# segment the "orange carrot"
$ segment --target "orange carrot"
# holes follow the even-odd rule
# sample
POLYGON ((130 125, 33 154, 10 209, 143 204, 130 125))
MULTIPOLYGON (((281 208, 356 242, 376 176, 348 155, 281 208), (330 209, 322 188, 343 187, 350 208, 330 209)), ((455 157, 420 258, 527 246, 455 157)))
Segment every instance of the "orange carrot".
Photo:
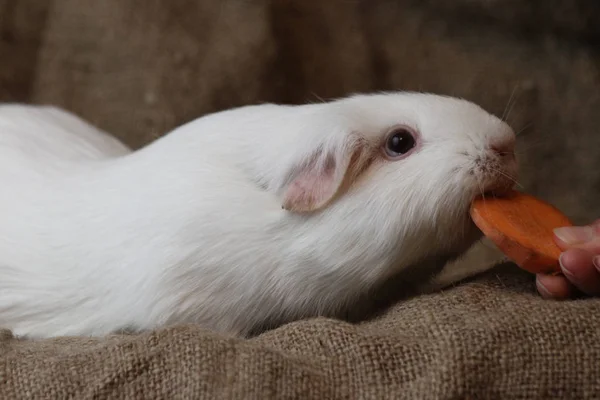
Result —
POLYGON ((479 228, 503 253, 520 267, 532 273, 559 273, 560 269, 558 261, 561 250, 555 242, 552 229, 572 225, 569 219, 554 207, 532 196, 517 191, 513 191, 502 197, 487 196, 476 199, 471 206, 471 216, 474 222, 479 228))

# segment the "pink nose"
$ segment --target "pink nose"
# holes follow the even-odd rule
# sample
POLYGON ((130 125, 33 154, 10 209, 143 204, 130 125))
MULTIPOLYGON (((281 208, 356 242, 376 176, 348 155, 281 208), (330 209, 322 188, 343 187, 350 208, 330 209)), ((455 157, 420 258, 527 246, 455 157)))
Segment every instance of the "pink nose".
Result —
POLYGON ((515 142, 513 138, 507 139, 495 142, 491 144, 490 149, 494 152, 502 157, 507 157, 514 156, 515 148, 515 142))

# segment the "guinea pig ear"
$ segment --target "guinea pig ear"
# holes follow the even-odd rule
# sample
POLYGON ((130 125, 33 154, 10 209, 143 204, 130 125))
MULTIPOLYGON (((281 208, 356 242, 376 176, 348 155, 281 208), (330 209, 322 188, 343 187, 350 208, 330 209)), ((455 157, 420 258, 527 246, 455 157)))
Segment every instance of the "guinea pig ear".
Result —
POLYGON ((320 148, 309 157, 304 163, 293 169, 289 182, 284 192, 282 208, 294 212, 314 212, 328 205, 338 193, 342 187, 351 183, 356 179, 369 163, 369 153, 368 146, 365 140, 353 137, 342 145, 327 149, 320 148))

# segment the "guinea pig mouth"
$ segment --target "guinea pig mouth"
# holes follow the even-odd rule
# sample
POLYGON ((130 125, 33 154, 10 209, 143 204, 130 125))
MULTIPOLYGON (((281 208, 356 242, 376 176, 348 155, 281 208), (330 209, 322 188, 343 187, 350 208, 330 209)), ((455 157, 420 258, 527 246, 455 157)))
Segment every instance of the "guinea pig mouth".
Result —
POLYGON ((494 184, 487 187, 483 194, 484 196, 499 197, 503 197, 507 195, 514 189, 515 185, 515 180, 508 176, 503 179, 497 179, 494 184))
POLYGON ((515 185, 508 185, 500 187, 491 189, 490 189, 486 191, 483 193, 483 197, 504 197, 509 194, 513 190, 514 186, 515 185))
POLYGON ((478 182, 479 196, 490 197, 503 197, 509 194, 514 188, 517 183, 516 178, 508 171, 495 170, 493 174, 484 175, 482 181, 478 182))
POLYGON ((517 179, 519 172, 519 167, 513 152, 505 154, 492 151, 475 159, 473 166, 472 173, 475 177, 476 183, 479 190, 479 195, 494 197, 502 197, 511 192, 518 183, 517 179))

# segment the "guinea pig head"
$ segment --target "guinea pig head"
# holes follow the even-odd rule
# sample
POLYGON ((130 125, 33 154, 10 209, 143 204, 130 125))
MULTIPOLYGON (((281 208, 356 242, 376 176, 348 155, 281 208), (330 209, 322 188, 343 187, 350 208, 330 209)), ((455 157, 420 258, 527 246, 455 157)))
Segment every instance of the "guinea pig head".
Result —
POLYGON ((413 247, 414 259, 427 252, 414 249, 427 248, 449 252, 469 245, 480 236, 469 217, 469 206, 475 197, 482 194, 495 195, 513 187, 518 170, 514 152, 515 134, 507 124, 471 102, 449 97, 416 93, 361 95, 323 105, 322 112, 335 121, 336 133, 319 131, 316 135, 315 146, 291 168, 282 199, 282 207, 293 213, 327 213, 340 231, 347 222, 346 230, 358 235, 363 231, 374 240, 407 249, 413 247))

